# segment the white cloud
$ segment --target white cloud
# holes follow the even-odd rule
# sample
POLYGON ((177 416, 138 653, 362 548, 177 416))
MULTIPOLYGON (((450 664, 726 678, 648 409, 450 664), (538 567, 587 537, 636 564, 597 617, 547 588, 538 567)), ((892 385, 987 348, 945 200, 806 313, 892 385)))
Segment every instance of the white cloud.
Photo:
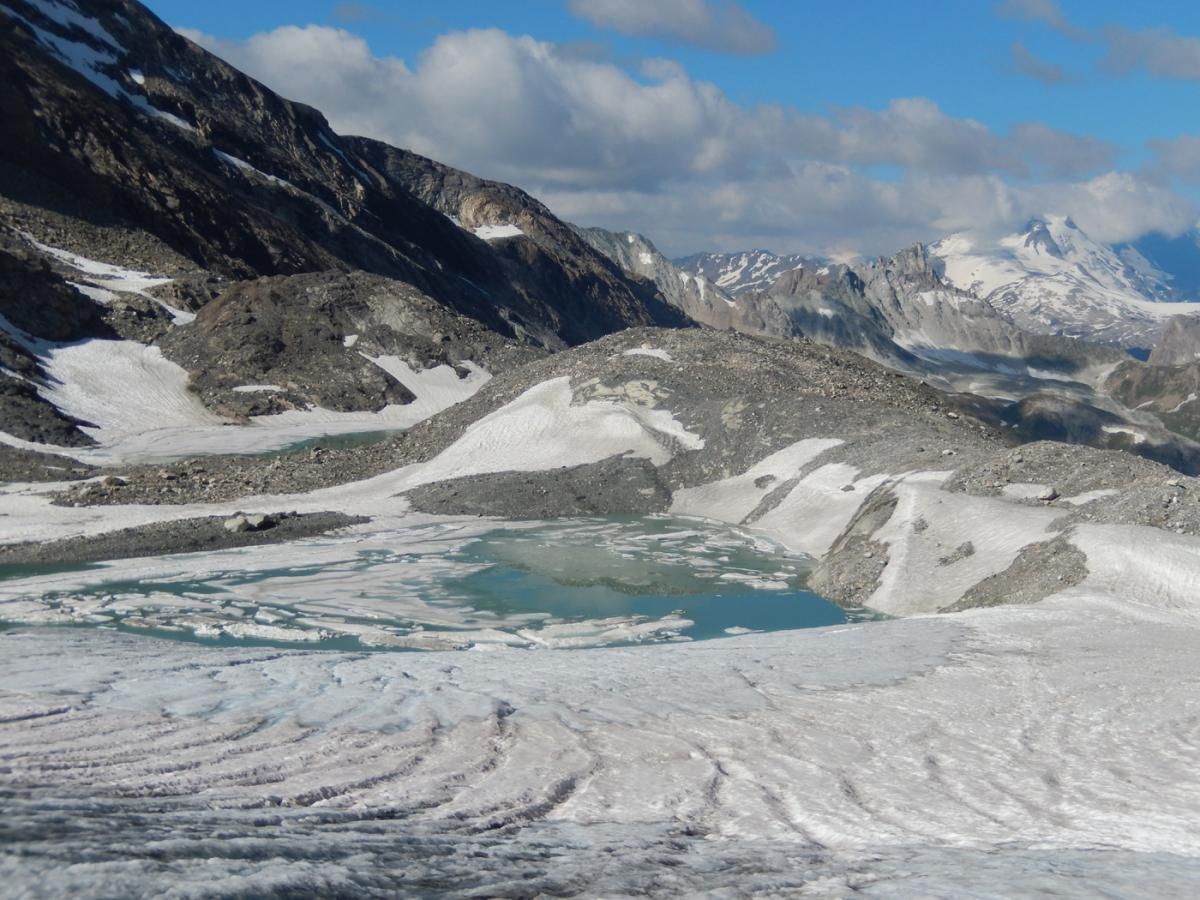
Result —
POLYGON ((648 60, 635 75, 610 62, 562 51, 555 45, 490 29, 444 34, 410 66, 397 58, 375 56, 364 40, 341 29, 284 27, 237 43, 188 34, 261 81, 327 113, 336 131, 381 139, 479 174, 521 185, 569 220, 645 231, 670 252, 761 244, 780 250, 824 251, 835 247, 877 252, 973 225, 1001 227, 1052 207, 1115 232, 1104 203, 1156 228, 1173 225, 1178 211, 1141 181, 1123 191, 1097 192, 1095 184, 1038 186, 1029 179, 1091 177, 1109 167, 1114 149, 1104 142, 1028 122, 998 134, 977 121, 949 116, 929 99, 897 99, 881 110, 854 108, 817 116, 783 105, 743 106, 670 60, 648 60), (879 166, 898 170, 894 178, 869 176, 879 166), (1086 211, 1058 205, 1076 195, 1086 211), (1039 195, 1056 200, 1054 207, 1042 206, 1039 195))
POLYGON ((701 249, 732 251, 758 245, 783 252, 885 254, 917 241, 930 241, 957 231, 972 231, 995 237, 1008 233, 1033 216, 1055 211, 1070 215, 1095 239, 1110 242, 1128 241, 1153 230, 1175 235, 1197 224, 1197 209, 1179 196, 1128 173, 1110 173, 1082 182, 1014 185, 995 175, 950 177, 919 174, 896 181, 873 179, 846 167, 820 163, 797 164, 791 176, 754 179, 706 189, 685 185, 659 193, 631 191, 547 191, 540 196, 559 214, 571 220, 617 229, 633 228, 647 234, 669 253, 681 254, 701 249))
POLYGON ((727 2, 719 5, 704 0, 570 0, 569 9, 573 14, 590 22, 597 27, 616 31, 626 35, 658 38, 738 55, 757 55, 774 51, 777 42, 774 30, 757 20, 737 3, 727 2))
POLYGON ((1025 205, 1030 214, 1042 211, 1054 211, 1070 215, 1091 237, 1102 242, 1118 242, 1130 240, 1154 230, 1174 236, 1197 225, 1198 211, 1194 204, 1162 186, 1129 172, 1111 172, 1081 183, 1049 184, 1036 189, 1024 188, 1025 205))

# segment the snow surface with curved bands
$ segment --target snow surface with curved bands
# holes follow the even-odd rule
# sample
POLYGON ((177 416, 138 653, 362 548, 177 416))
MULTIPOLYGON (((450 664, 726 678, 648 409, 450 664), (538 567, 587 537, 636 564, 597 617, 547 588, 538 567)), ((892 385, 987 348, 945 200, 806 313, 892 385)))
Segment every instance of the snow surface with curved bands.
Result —
POLYGON ((357 654, 198 649, 95 632, 41 631, 0 634, 0 747, 10 826, 22 840, 21 878, 64 887, 90 877, 114 891, 133 876, 146 889, 204 877, 210 886, 271 883, 303 891, 341 885, 381 891, 424 883, 469 884, 469 853, 487 855, 486 886, 519 879, 547 890, 563 877, 583 891, 597 878, 613 893, 651 884, 670 894, 786 885, 828 895, 854 886, 881 893, 917 881, 926 897, 1053 883, 1062 896, 1092 896, 1116 869, 1137 875, 1139 896, 1165 896, 1200 881, 1200 841, 1193 824, 1199 797, 1195 627, 1130 619, 1119 612, 1063 603, 1058 608, 1010 610, 728 639, 710 644, 555 653, 357 654), (93 828, 49 829, 49 818, 86 806, 93 828), (430 857, 395 849, 405 843, 442 849, 430 857), (712 853, 727 869, 716 874, 700 860, 712 853), (664 853, 679 863, 662 883, 664 853), (543 851, 531 857, 512 850, 528 842, 543 851), (63 656, 88 659, 85 666, 58 666, 63 656), (965 858, 979 863, 966 872, 950 861, 965 858), (625 846, 615 870, 609 851, 625 846))

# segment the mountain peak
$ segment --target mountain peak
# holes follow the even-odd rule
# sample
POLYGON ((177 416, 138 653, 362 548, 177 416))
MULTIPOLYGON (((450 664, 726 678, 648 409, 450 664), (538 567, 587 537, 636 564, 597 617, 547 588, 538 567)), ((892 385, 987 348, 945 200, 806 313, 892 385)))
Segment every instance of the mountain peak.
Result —
POLYGON ((1033 220, 1027 227, 1023 243, 1024 247, 1039 253, 1061 259, 1064 255, 1062 249, 1055 239, 1047 222, 1039 220, 1033 220))

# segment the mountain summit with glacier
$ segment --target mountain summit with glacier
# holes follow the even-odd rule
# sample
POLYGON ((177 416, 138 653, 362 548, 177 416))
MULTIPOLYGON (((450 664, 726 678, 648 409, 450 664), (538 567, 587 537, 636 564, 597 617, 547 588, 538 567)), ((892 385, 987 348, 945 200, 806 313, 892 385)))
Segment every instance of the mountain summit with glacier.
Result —
POLYGON ((1032 219, 1021 231, 992 241, 966 233, 957 233, 930 245, 930 254, 940 261, 945 278, 957 287, 972 291, 1030 331, 1079 337, 1134 348, 1149 349, 1170 316, 1196 312, 1200 307, 1178 301, 1200 299, 1180 295, 1190 288, 1186 283, 1177 287, 1175 276, 1142 253, 1136 243, 1115 247, 1093 240, 1067 215, 1048 215, 1032 219))

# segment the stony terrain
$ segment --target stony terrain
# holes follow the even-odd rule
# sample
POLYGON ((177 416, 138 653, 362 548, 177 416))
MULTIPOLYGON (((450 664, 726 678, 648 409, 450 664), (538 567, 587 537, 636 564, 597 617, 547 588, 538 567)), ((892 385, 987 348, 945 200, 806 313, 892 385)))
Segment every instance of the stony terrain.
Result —
POLYGON ((417 372, 433 366, 474 364, 496 374, 540 356, 542 352, 497 334, 473 319, 453 313, 402 282, 365 274, 332 272, 267 278, 232 285, 200 310, 190 327, 175 329, 160 342, 165 355, 192 373, 191 384, 210 409, 232 416, 268 415, 312 405, 335 411, 377 411, 388 405, 412 402, 414 393, 370 359, 390 355, 417 372), (277 385, 280 389, 241 394, 233 389, 247 385, 277 385))
POLYGON ((0 574, 13 575, 17 567, 39 565, 71 565, 165 554, 198 552, 285 542, 321 534, 370 520, 337 513, 316 513, 302 514, 282 512, 269 517, 259 527, 238 531, 229 525, 238 517, 212 517, 189 519, 119 530, 92 537, 67 539, 43 543, 24 543, 0 545, 0 574))
MULTIPOLYGON (((868 450, 858 462, 874 472, 895 464, 918 465, 1006 440, 1006 432, 958 414, 954 398, 850 353, 801 340, 759 339, 732 333, 635 329, 533 362, 489 382, 475 396, 432 419, 380 443, 355 448, 306 450, 282 456, 229 458, 112 469, 109 479, 78 486, 64 502, 111 503, 224 500, 255 492, 290 493, 364 478, 396 467, 429 460, 455 441, 474 423, 539 383, 562 376, 571 378, 580 402, 596 398, 671 408, 689 428, 699 429, 706 439, 705 451, 665 469, 672 485, 701 480, 742 467, 756 454, 765 455, 811 432, 870 435, 892 428, 892 445, 887 458, 874 458, 868 450), (643 343, 668 355, 672 361, 637 353, 643 343)), ((526 499, 517 491, 508 501, 509 515, 521 510, 526 499)))

